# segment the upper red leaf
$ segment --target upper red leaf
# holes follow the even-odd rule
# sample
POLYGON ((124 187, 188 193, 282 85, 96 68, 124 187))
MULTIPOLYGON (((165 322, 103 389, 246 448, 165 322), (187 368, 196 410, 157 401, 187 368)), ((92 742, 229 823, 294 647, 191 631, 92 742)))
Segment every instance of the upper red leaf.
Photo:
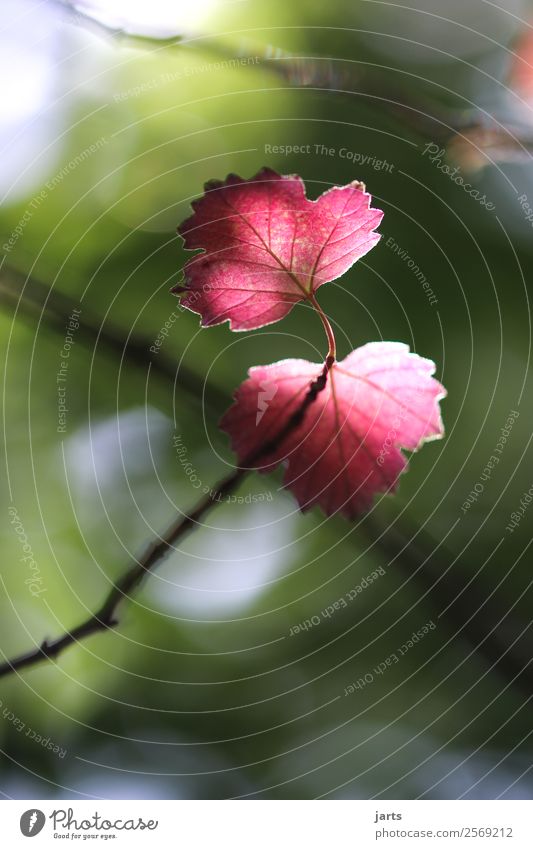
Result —
POLYGON ((339 512, 350 518, 368 509, 376 493, 395 490, 399 474, 405 469, 407 462, 400 449, 405 448, 414 451, 426 440, 442 436, 443 430, 438 401, 447 395, 444 389, 432 376, 435 369, 434 363, 410 352, 407 345, 391 342, 368 343, 331 367, 326 385, 307 409, 302 422, 277 444, 276 436, 301 404, 311 384, 322 372, 324 366, 294 359, 250 369, 248 379, 236 390, 236 402, 225 414, 220 424, 229 435, 240 464, 249 463, 264 473, 281 462, 286 462, 284 484, 293 491, 303 511, 318 503, 328 515, 339 512), (273 448, 256 463, 248 460, 264 446, 272 444, 273 448))
POLYGON ((204 196, 192 204, 195 213, 178 228, 187 249, 203 249, 203 253, 189 260, 184 269, 184 281, 172 290, 181 295, 183 306, 201 315, 203 327, 229 320, 232 330, 253 329, 282 319, 297 302, 310 296, 319 286, 340 276, 377 243, 381 235, 373 232, 383 218, 381 210, 370 208, 371 198, 362 183, 355 182, 325 191, 315 202, 306 199, 304 182, 297 176, 282 176, 266 167, 248 181, 230 174, 224 182, 212 181, 206 185, 204 196))

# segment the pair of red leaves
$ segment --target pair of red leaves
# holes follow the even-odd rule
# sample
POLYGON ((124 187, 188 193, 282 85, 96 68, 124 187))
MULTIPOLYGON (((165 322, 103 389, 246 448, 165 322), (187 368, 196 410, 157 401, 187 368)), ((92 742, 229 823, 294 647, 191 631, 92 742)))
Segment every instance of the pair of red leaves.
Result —
MULTIPOLYGON (((293 359, 250 369, 248 379, 236 390, 235 403, 225 414, 220 425, 229 435, 240 462, 266 472, 282 462, 286 465, 284 484, 295 493, 302 510, 318 503, 328 515, 339 511, 351 518, 368 508, 377 492, 393 491, 406 463, 400 447, 415 451, 423 441, 443 435, 438 402, 447 393, 432 376, 436 366, 399 343, 384 342, 364 344, 339 363, 324 365, 293 359)), ((307 200, 303 180, 264 169, 249 181, 231 174, 224 182, 208 182, 205 195, 192 204, 195 213, 178 228, 187 248, 205 251, 186 262, 184 282, 173 290, 182 296, 181 304, 201 315, 203 327, 229 321, 232 330, 251 330, 283 318, 299 300, 313 301, 317 288, 341 275, 376 244, 381 236, 374 232, 384 213, 370 206, 371 197, 360 182, 328 190, 315 201, 307 200)))

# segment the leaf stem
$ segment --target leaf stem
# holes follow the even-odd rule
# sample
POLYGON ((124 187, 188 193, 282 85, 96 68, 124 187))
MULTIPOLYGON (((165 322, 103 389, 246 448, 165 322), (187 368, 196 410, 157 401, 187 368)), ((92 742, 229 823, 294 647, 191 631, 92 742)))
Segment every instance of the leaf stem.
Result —
POLYGON ((315 296, 314 292, 310 292, 308 297, 310 302, 315 310, 318 314, 322 322, 328 341, 329 348, 325 364, 326 373, 334 363, 336 358, 336 342, 334 332, 330 322, 315 296))

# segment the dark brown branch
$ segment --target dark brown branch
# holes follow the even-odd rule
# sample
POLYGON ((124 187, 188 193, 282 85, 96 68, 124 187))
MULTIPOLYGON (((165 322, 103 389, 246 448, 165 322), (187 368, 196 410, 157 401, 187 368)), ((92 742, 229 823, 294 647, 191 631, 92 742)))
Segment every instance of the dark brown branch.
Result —
POLYGON ((202 518, 225 496, 231 493, 249 471, 278 447, 291 431, 300 425, 309 407, 327 384, 327 376, 333 362, 328 358, 319 377, 311 383, 302 403, 276 435, 247 457, 239 467, 215 486, 195 507, 190 513, 178 517, 159 538, 151 542, 140 556, 112 587, 101 608, 81 624, 52 641, 44 640, 39 647, 0 665, 0 677, 56 657, 68 647, 93 634, 113 628, 118 624, 117 609, 124 598, 129 597, 151 570, 160 563, 178 541, 188 532, 197 526, 202 518))
POLYGON ((198 524, 199 520, 215 505, 221 496, 227 495, 235 488, 246 473, 245 469, 236 469, 233 473, 220 482, 215 489, 202 499, 190 513, 182 515, 170 525, 163 535, 150 543, 141 555, 113 586, 101 608, 81 624, 52 641, 45 640, 38 648, 0 665, 0 677, 56 657, 68 647, 93 634, 113 628, 118 624, 117 611, 120 602, 134 591, 150 570, 160 562, 182 536, 198 524))

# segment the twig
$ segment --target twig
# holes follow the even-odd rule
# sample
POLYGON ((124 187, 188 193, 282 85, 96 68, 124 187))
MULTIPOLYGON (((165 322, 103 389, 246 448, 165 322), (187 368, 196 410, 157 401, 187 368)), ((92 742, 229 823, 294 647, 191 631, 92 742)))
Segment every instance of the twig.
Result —
POLYGON ((0 677, 56 657, 65 649, 90 635, 113 628, 118 624, 117 609, 123 599, 130 596, 150 571, 161 562, 181 537, 197 526, 199 522, 222 497, 232 492, 251 468, 274 451, 294 428, 300 425, 309 407, 326 385, 328 372, 332 364, 328 357, 320 376, 311 383, 302 404, 292 415, 280 431, 257 450, 244 459, 243 463, 214 487, 195 507, 190 513, 178 517, 159 538, 151 542, 140 556, 112 587, 101 608, 81 624, 52 641, 44 640, 39 647, 0 665, 0 677))
POLYGON ((0 672, 1 677, 43 661, 57 657, 64 649, 93 634, 113 628, 118 624, 117 609, 122 599, 130 595, 151 569, 161 561, 173 546, 185 533, 193 528, 221 496, 227 495, 235 488, 247 471, 239 468, 218 484, 216 488, 201 500, 191 513, 179 516, 159 539, 152 541, 141 555, 113 586, 100 609, 81 624, 52 641, 45 640, 39 647, 1 665, 0 672))
POLYGON ((394 521, 384 531, 370 514, 361 525, 361 530, 388 558, 388 564, 400 568, 409 579, 415 576, 417 589, 440 613, 450 628, 472 646, 489 667, 494 667, 526 695, 533 694, 533 674, 530 629, 532 623, 506 612, 498 598, 488 591, 480 592, 476 585, 479 581, 468 581, 459 565, 461 577, 457 580, 453 575, 450 565, 459 560, 443 543, 436 544, 423 528, 410 522, 407 516, 403 514, 401 527, 396 529, 394 521))

